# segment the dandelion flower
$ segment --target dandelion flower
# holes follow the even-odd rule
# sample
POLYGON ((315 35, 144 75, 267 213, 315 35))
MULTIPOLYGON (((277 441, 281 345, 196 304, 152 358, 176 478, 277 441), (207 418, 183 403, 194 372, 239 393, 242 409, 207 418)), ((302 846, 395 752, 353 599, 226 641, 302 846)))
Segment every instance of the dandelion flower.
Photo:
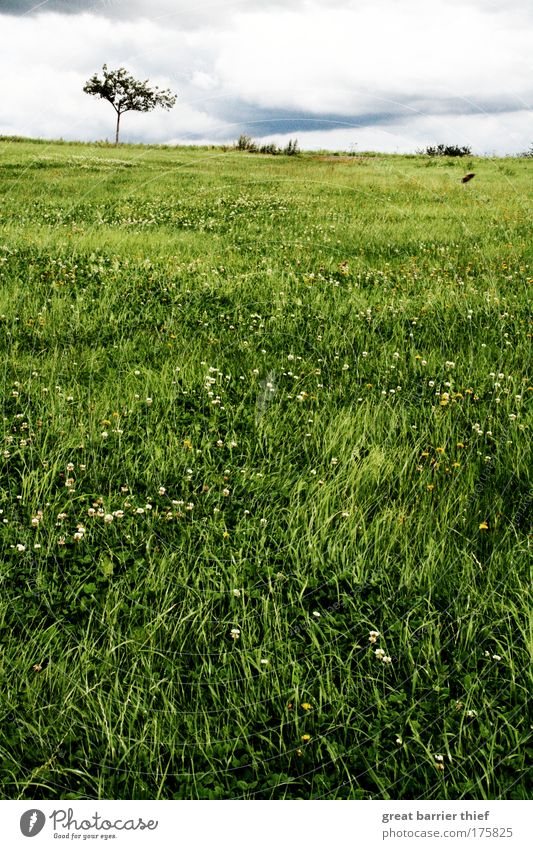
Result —
POLYGON ((488 528, 489 527, 487 522, 485 521, 484 521, 479 524, 479 530, 487 530, 488 528))

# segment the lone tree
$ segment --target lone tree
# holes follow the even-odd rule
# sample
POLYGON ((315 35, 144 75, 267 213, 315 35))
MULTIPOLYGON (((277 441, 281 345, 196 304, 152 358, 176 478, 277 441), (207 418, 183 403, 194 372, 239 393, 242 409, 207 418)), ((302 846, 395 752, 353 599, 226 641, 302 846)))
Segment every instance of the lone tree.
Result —
POLYGON ((168 89, 164 90, 148 86, 148 80, 142 81, 135 80, 123 67, 116 70, 109 70, 104 63, 102 79, 96 73, 85 85, 82 91, 106 100, 114 107, 117 116, 115 144, 119 144, 120 117, 124 113, 129 111, 150 112, 158 106, 170 110, 175 104, 178 97, 168 89))

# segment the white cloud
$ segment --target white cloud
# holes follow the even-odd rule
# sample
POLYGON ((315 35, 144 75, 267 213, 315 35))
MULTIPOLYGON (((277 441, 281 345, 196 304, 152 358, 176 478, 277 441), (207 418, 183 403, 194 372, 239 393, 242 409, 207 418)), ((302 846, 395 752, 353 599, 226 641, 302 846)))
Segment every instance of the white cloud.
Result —
MULTIPOLYGON (((383 149, 413 150, 419 145, 445 141, 469 143, 478 151, 514 152, 528 148, 533 138, 533 64, 530 55, 533 7, 522 0, 508 0, 504 5, 492 0, 375 0, 371 3, 354 0, 274 2, 270 0, 205 0, 201 2, 166 0, 90 0, 73 4, 88 10, 83 14, 0 15, 0 77, 3 91, 0 100, 0 133, 88 139, 113 136, 114 113, 109 106, 82 93, 83 82, 105 62, 112 66, 124 65, 137 76, 178 92, 178 103, 173 111, 123 117, 123 140, 165 141, 169 139, 219 141, 234 139, 242 130, 270 138, 284 128, 307 146, 334 147, 342 139, 355 136, 383 149)), ((30 9, 31 2, 7 3, 9 11, 30 9)))

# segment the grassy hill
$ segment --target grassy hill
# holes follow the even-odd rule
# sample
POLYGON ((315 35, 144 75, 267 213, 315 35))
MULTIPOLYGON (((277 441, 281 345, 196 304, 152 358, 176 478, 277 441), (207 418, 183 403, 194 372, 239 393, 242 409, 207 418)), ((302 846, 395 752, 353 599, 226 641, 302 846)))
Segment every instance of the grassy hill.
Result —
POLYGON ((523 798, 527 793, 529 650, 528 518, 531 511, 531 330, 528 291, 532 287, 532 160, 466 160, 392 156, 335 157, 327 154, 269 157, 219 150, 38 143, 4 140, 0 142, 0 336, 4 388, 0 479, 1 793, 4 798, 433 798, 523 798), (467 186, 460 183, 466 170, 477 174, 467 186))

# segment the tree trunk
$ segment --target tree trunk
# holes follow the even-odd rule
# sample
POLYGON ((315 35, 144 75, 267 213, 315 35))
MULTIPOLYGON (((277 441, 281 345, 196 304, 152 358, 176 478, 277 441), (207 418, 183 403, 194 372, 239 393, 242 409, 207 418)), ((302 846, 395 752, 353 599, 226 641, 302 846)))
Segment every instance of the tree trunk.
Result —
POLYGON ((121 114, 122 113, 118 112, 117 113, 116 136, 115 137, 115 145, 118 145, 119 141, 120 118, 121 114))

